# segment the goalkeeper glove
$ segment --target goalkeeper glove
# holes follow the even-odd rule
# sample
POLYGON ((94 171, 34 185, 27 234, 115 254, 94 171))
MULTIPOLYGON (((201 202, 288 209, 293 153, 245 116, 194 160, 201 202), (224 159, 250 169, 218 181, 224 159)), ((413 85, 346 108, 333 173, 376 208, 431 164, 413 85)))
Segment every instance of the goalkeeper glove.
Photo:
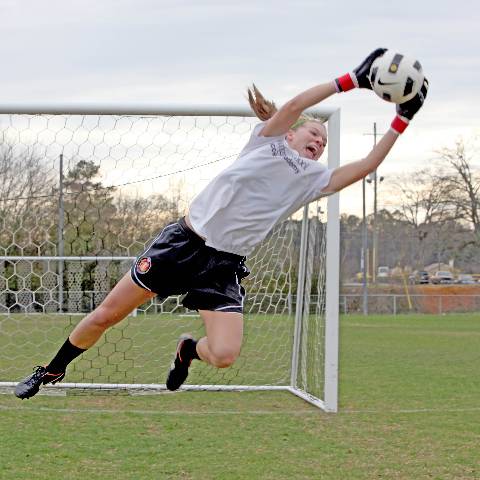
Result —
POLYGON ((372 63, 386 52, 387 48, 377 48, 356 68, 353 71, 335 79, 335 81, 337 92, 345 92, 354 88, 366 88, 371 90, 372 88, 369 78, 368 78, 372 63))
POLYGON ((391 124, 391 129, 400 135, 408 126, 410 121, 422 106, 426 98, 429 86, 428 80, 425 78, 422 86, 419 92, 410 100, 402 104, 395 105, 397 114, 391 124))

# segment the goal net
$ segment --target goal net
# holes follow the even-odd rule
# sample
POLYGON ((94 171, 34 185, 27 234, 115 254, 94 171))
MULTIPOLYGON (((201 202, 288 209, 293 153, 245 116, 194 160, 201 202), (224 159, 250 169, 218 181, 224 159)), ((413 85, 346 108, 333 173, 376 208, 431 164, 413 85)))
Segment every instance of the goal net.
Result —
MULTIPOLYGON (((193 196, 238 155, 256 122, 247 108, 136 108, 0 106, 0 386, 8 391, 36 365, 48 362, 83 315, 97 307, 139 254, 162 227, 182 216, 193 196)), ((338 303, 338 194, 310 205, 278 225, 246 261, 252 272, 242 283, 246 287, 244 344, 238 361, 229 369, 217 369, 195 361, 184 389, 239 390, 285 389, 328 411, 337 410, 338 303)), ((197 313, 183 308, 180 297, 153 300, 139 307, 127 319, 106 332, 100 341, 70 365, 64 382, 43 390, 69 388, 146 390, 165 389, 164 381, 179 334, 189 332, 198 337, 203 335, 203 324, 197 313)), ((318 110, 312 112, 327 120, 329 135, 328 162, 331 168, 339 164, 339 111, 318 110)))

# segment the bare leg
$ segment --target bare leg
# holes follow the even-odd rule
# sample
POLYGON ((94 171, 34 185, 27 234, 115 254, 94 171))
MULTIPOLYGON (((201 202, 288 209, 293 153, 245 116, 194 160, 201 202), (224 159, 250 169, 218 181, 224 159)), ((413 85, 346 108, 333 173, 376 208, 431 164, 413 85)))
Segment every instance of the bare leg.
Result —
POLYGON ((201 338, 197 344, 197 352, 199 357, 204 361, 218 368, 225 368, 231 366, 235 361, 240 353, 243 337, 243 315, 239 313, 201 310, 200 314, 204 322, 206 330, 206 337, 201 338))
POLYGON ((93 311, 81 320, 70 334, 69 338, 71 343, 77 347, 87 349, 94 345, 101 336, 105 330, 121 321, 123 319, 137 307, 155 296, 155 294, 136 285, 131 278, 128 272, 115 286, 101 304, 93 311))

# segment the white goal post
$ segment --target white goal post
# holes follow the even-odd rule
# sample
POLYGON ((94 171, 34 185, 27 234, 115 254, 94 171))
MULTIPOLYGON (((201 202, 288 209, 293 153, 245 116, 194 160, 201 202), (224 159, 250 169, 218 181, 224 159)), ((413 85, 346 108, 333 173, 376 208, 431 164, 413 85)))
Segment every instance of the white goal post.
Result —
MULTIPOLYGON (((9 391, 34 365, 48 362, 81 316, 95 308, 159 229, 182 214, 191 198, 215 175, 235 158, 247 140, 256 120, 248 106, 203 106, 91 104, 4 104, 0 104, 0 267, 0 391, 9 391)), ((330 413, 338 410, 339 252, 339 194, 309 205, 275 228, 247 261, 252 273, 243 282, 248 293, 245 305, 245 340, 240 357, 232 367, 220 370, 195 362, 184 390, 287 390, 330 413)), ((45 392, 61 392, 71 388, 144 391, 165 390, 163 382, 179 334, 186 330, 200 336, 204 328, 197 314, 182 307, 181 298, 173 297, 161 301, 154 299, 105 334, 104 338, 69 366, 65 382, 43 388, 45 392)), ((340 109, 310 109, 309 113, 325 120, 328 128, 328 167, 338 167, 340 154, 340 109)))

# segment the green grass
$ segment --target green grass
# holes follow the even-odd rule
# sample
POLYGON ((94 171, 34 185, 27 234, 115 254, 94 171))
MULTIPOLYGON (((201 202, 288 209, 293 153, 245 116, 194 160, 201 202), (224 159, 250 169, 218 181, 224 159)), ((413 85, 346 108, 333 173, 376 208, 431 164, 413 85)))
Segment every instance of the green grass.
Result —
POLYGON ((185 392, 143 396, 68 395, 64 397, 38 396, 22 403, 10 395, 0 395, 0 478, 11 479, 228 479, 480 479, 480 375, 480 315, 452 315, 448 316, 401 316, 345 317, 341 319, 340 372, 340 413, 326 414, 288 393, 248 392, 239 393, 185 392))
MULTIPOLYGON (((170 365, 178 337, 182 332, 192 332, 196 338, 204 335, 203 323, 199 316, 181 316, 173 314, 131 316, 107 332, 103 338, 69 367, 67 381, 72 382, 116 383, 164 383, 165 372, 170 365)), ((262 315, 246 317, 244 339, 241 356, 232 368, 220 371, 195 361, 189 380, 192 383, 220 383, 261 385, 266 384, 289 385, 293 331, 293 318, 286 315, 262 315), (258 372, 257 365, 261 358, 266 358, 270 364, 269 368, 258 372), (279 345, 272 345, 271 337, 276 339, 279 345)), ((0 317, 0 382, 24 377, 31 370, 33 363, 46 364, 53 356, 75 325, 82 317, 78 315, 13 315, 0 317)))

